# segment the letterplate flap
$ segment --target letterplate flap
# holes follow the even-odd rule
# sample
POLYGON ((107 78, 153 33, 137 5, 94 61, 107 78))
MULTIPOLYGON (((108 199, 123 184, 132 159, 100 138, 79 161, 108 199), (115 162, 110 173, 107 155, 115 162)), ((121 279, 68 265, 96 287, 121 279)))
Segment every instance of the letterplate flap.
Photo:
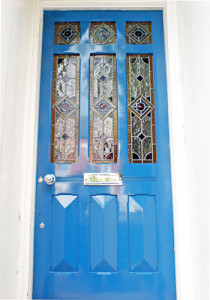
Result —
POLYGON ((121 173, 84 173, 84 185, 121 185, 123 184, 122 175, 121 173))

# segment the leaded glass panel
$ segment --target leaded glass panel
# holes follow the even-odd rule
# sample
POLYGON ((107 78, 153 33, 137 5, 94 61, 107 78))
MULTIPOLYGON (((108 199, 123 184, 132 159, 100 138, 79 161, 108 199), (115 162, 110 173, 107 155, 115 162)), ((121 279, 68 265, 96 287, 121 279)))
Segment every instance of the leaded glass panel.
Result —
POLYGON ((155 116, 154 88, 153 79, 153 56, 144 54, 140 55, 131 55, 127 55, 127 104, 128 126, 128 137, 129 163, 157 163, 156 150, 156 139, 155 116))
POLYGON ((126 22, 126 42, 129 44, 151 44, 152 42, 152 33, 151 22, 126 22))
POLYGON ((90 43, 93 44, 112 44, 116 43, 116 26, 115 22, 91 22, 90 31, 90 43))
POLYGON ((116 55, 91 55, 90 60, 90 138, 90 152, 89 154, 91 163, 117 163, 117 115, 116 80, 116 55))
POLYGON ((79 114, 79 55, 54 55, 53 78, 53 85, 52 108, 51 144, 51 162, 58 163, 75 163, 78 159, 78 148, 79 114))
POLYGON ((55 23, 55 31, 54 42, 55 44, 64 45, 70 45, 79 44, 80 42, 80 22, 72 22, 68 23, 64 22, 66 23, 55 23))

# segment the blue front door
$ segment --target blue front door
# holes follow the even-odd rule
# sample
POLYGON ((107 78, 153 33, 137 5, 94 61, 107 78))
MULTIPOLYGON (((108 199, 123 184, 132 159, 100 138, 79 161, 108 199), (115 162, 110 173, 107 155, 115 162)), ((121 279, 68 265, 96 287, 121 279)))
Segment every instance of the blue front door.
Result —
POLYGON ((44 17, 40 104, 36 208, 35 219, 34 273, 33 298, 44 299, 135 299, 150 300, 176 299, 171 184, 165 61, 162 11, 46 11, 44 17), (93 181, 97 181, 97 174, 122 173, 123 184, 84 185, 84 173, 94 173, 93 181), (41 179, 48 174, 54 174, 56 179, 55 184, 49 185, 41 179))

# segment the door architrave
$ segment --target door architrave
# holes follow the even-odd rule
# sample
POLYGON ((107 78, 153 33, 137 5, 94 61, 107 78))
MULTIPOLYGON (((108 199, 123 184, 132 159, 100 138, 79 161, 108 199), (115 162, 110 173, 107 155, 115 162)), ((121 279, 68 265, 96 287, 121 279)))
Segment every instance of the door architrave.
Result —
POLYGON ((184 129, 183 101, 180 76, 179 41, 177 26, 177 14, 175 2, 155 1, 140 1, 133 0, 126 3, 122 0, 116 1, 114 5, 111 1, 106 2, 94 0, 88 2, 77 0, 70 1, 60 0, 33 0, 31 10, 31 22, 30 27, 31 33, 30 42, 27 53, 28 68, 25 85, 26 89, 25 92, 24 129, 22 141, 23 148, 21 174, 20 217, 19 248, 19 254, 17 284, 17 298, 23 299, 30 299, 32 295, 33 267, 34 214, 36 175, 38 129, 39 97, 41 54, 42 26, 43 10, 88 10, 92 9, 113 10, 163 10, 166 59, 168 99, 171 166, 173 203, 174 222, 175 256, 177 299, 192 299, 192 288, 193 284, 192 279, 191 264, 190 219, 190 215, 186 213, 190 204, 188 195, 187 169, 185 156, 184 129))

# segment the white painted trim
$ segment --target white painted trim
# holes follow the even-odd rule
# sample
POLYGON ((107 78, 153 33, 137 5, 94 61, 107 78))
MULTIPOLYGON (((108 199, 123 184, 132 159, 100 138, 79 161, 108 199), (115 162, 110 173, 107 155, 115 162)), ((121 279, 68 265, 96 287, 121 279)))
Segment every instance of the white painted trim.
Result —
POLYGON ((166 2, 166 6, 164 12, 164 26, 166 53, 167 82, 168 94, 169 124, 170 143, 171 165, 172 186, 173 202, 174 231, 175 243, 175 256, 177 295, 177 299, 182 300, 193 299, 192 263, 191 242, 191 233, 189 209, 190 205, 190 200, 188 194, 189 186, 187 172, 187 165, 185 141, 184 112, 182 90, 180 72, 179 41, 178 37, 176 1, 166 2))
POLYGON ((112 9, 119 10, 125 9, 126 10, 141 10, 162 9, 164 6, 165 1, 158 1, 160 0, 153 1, 149 0, 145 1, 137 0, 129 0, 131 1, 123 0, 114 0, 116 1, 110 0, 88 0, 90 1, 82 0, 78 0, 80 1, 74 0, 69 1, 67 0, 42 0, 41 3, 42 9, 46 9, 55 10, 55 9, 62 10, 88 10, 95 9, 108 10, 112 9))
POLYGON ((22 164, 20 172, 21 180, 20 203, 20 224, 19 245, 18 266, 17 289, 17 299, 32 299, 33 267, 33 252, 34 230, 35 198, 36 176, 37 148, 39 101, 40 71, 41 61, 41 52, 42 12, 39 0, 32 0, 33 4, 30 28, 31 34, 31 40, 28 48, 27 61, 27 78, 25 94, 25 101, 23 117, 24 118, 23 135, 23 142, 22 147, 23 151, 22 156, 22 164))
POLYGON ((187 174, 184 139, 184 123, 182 101, 182 93, 180 79, 179 57, 177 23, 176 4, 175 2, 153 1, 140 2, 142 0, 133 0, 128 2, 124 0, 114 2, 111 0, 106 1, 94 0, 87 1, 74 0, 70 1, 48 0, 33 0, 33 15, 31 29, 31 42, 28 53, 28 68, 24 116, 23 151, 21 174, 22 178, 20 211, 21 219, 19 259, 17 290, 17 298, 22 299, 30 299, 32 295, 33 261, 34 212, 35 202, 35 183, 37 148, 38 116, 39 91, 40 81, 41 41, 42 26, 41 23, 43 9, 49 10, 56 9, 60 10, 87 9, 128 9, 126 10, 136 9, 141 10, 164 9, 164 19, 168 89, 169 117, 170 143, 171 148, 172 182, 174 213, 175 245, 176 265, 177 299, 180 300, 193 299, 192 290, 191 263, 192 263, 190 251, 191 246, 190 239, 190 216, 187 214, 189 202, 188 195, 188 185, 186 184, 187 174))

